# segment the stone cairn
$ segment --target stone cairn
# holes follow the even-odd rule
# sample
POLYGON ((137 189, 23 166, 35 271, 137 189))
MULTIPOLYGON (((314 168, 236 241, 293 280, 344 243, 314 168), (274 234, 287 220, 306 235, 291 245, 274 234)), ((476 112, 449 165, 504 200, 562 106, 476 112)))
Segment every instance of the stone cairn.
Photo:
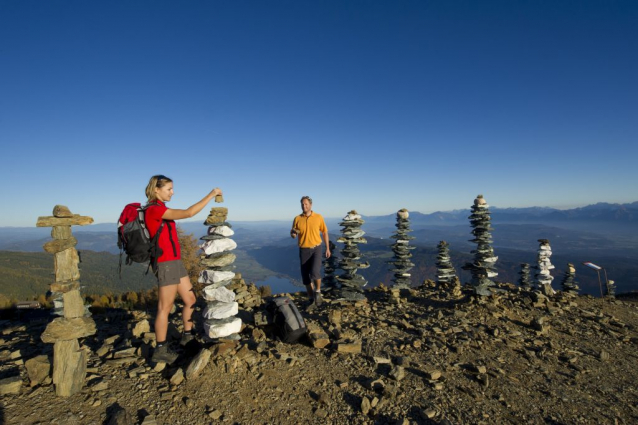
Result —
POLYGON ((608 280, 606 285, 605 288, 605 296, 611 298, 615 298, 616 292, 616 286, 615 281, 611 280, 608 280))
POLYGON ((207 301, 207 305, 203 312, 203 316, 206 320, 203 327, 205 335, 210 338, 220 338, 229 337, 237 340, 242 324, 241 318, 236 317, 238 311, 238 304, 235 291, 228 289, 230 285, 238 286, 237 279, 241 280, 241 276, 236 275, 233 264, 237 256, 231 252, 237 247, 236 242, 230 238, 234 233, 231 224, 227 222, 228 209, 224 207, 213 207, 204 223, 208 228, 207 234, 200 239, 204 241, 200 246, 203 252, 200 263, 205 269, 200 272, 198 282, 205 285, 203 292, 203 298, 207 301))
POLYGON ((457 276, 449 254, 449 244, 445 241, 440 241, 437 246, 438 252, 436 265, 437 269, 437 284, 456 297, 460 296, 462 292, 460 282, 457 276))
POLYGON ((323 262, 324 268, 324 277, 322 281, 322 288, 327 291, 331 291, 337 287, 338 282, 337 282, 335 273, 338 267, 337 246, 331 241, 329 241, 329 246, 331 254, 330 258, 324 258, 323 262))
POLYGON ((545 296, 551 296, 555 294, 554 290, 551 286, 553 279, 550 270, 556 268, 551 263, 550 259, 552 252, 550 245, 549 240, 545 239, 538 239, 539 244, 540 242, 537 258, 536 275, 535 273, 536 289, 545 296))
POLYGON ((564 295, 573 296, 577 296, 580 288, 575 280, 575 275, 576 271, 574 265, 570 263, 568 263, 566 272, 561 283, 562 287, 562 291, 564 295))
POLYGON ((491 278, 498 276, 494 266, 498 258, 494 254, 492 246, 490 215, 489 206, 482 195, 478 195, 471 208, 470 223, 473 229, 472 232, 475 238, 469 241, 477 244, 477 249, 470 252, 474 254, 474 259, 473 263, 468 263, 461 268, 471 271, 472 277, 471 283, 474 287, 474 293, 483 296, 489 296, 492 292, 489 288, 495 285, 491 278))
POLYGON ((44 244, 44 250, 49 253, 54 254, 54 266, 55 282, 49 287, 55 298, 62 293, 62 307, 63 317, 58 317, 49 323, 41 337, 43 343, 54 343, 53 358, 53 375, 52 379, 58 396, 68 397, 81 391, 85 381, 87 366, 87 351, 80 348, 78 339, 95 334, 96 330, 95 322, 90 317, 86 317, 86 311, 80 289, 79 255, 75 247, 78 241, 72 236, 71 225, 87 225, 94 222, 91 217, 72 214, 66 206, 56 205, 53 210, 53 216, 39 217, 36 226, 41 227, 52 227, 51 235, 53 240, 44 244))
POLYGON ((342 235, 337 241, 346 245, 341 251, 341 259, 338 267, 345 272, 336 277, 340 287, 340 297, 346 300, 352 301, 356 301, 365 299, 363 288, 367 283, 366 279, 362 276, 357 274, 357 269, 364 269, 369 267, 369 262, 361 263, 361 254, 357 244, 368 242, 362 236, 366 233, 360 229, 364 221, 356 211, 352 210, 344 217, 342 222, 340 223, 342 235))
POLYGON ((528 291, 532 289, 532 285, 530 281, 530 265, 527 263, 521 263, 521 269, 518 274, 519 274, 519 278, 518 283, 521 289, 528 291))
POLYGON ((412 231, 410 228, 409 213, 407 209, 400 209, 396 215, 396 224, 397 230, 395 234, 390 237, 396 240, 392 246, 394 257, 389 263, 395 267, 391 270, 394 274, 393 280, 395 289, 409 289, 411 286, 411 275, 409 272, 415 265, 409 260, 413 255, 409 252, 416 247, 409 246, 409 241, 415 239, 407 234, 412 231))

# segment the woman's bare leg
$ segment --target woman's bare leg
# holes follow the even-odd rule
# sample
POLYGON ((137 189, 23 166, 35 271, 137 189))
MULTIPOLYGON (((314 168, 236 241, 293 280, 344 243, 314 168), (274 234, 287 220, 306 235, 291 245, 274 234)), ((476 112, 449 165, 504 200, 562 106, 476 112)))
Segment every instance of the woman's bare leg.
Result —
POLYGON ((186 276, 181 278, 180 282, 177 286, 177 291, 182 299, 184 306, 182 311, 182 315, 184 332, 190 332, 193 326, 193 324, 191 320, 196 300, 195 294, 192 290, 192 285, 188 276, 186 276))
POLYGON ((158 293, 158 306, 155 327, 156 340, 159 342, 166 341, 168 324, 168 317, 173 306, 175 298, 179 285, 175 284, 174 285, 160 286, 158 293))

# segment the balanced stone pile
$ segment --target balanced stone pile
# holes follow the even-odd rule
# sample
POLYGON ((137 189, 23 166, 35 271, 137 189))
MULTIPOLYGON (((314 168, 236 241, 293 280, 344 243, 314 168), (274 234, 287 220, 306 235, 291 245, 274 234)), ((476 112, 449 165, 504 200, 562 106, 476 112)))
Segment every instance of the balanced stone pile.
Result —
POLYGON ((56 388, 56 394, 60 396, 70 396, 81 391, 85 381, 87 368, 87 351, 80 348, 78 339, 94 334, 96 330, 95 323, 90 317, 86 317, 86 309, 80 291, 79 255, 75 248, 77 241, 71 234, 71 225, 87 225, 93 223, 93 218, 70 213, 67 207, 58 204, 53 210, 53 216, 39 217, 36 226, 41 227, 52 227, 51 235, 53 240, 44 245, 44 251, 54 254, 54 267, 55 281, 50 287, 52 294, 62 294, 62 305, 63 317, 56 318, 47 326, 41 338, 46 343, 54 343, 53 358, 53 382, 56 388))
POLYGON ((519 278, 518 283, 521 289, 528 291, 532 289, 532 284, 530 280, 530 265, 527 263, 521 263, 521 269, 518 274, 519 274, 519 278))
POLYGON ((437 280, 440 285, 447 287, 455 281, 456 276, 456 272, 452 264, 449 253, 449 244, 445 241, 440 241, 438 245, 437 244, 438 252, 436 265, 437 267, 437 280))
POLYGON ((606 286, 605 296, 611 298, 615 298, 616 290, 616 285, 614 281, 612 280, 608 280, 606 286))
POLYGON ((491 219, 489 210, 489 206, 482 195, 478 195, 471 209, 472 213, 469 217, 470 223, 473 229, 472 232, 475 238, 469 241, 477 244, 477 249, 470 252, 474 254, 474 261, 463 266, 463 270, 468 270, 472 273, 472 278, 471 282, 474 287, 475 294, 483 296, 489 296, 492 292, 489 288, 495 284, 491 279, 498 275, 494 267, 498 257, 494 255, 493 249, 491 245, 492 241, 491 234, 491 219))
POLYGON ((360 229, 364 221, 356 211, 352 210, 347 214, 339 225, 342 226, 342 236, 336 241, 346 245, 341 251, 341 259, 338 267, 345 272, 336 278, 340 287, 340 297, 346 300, 355 301, 365 299, 363 288, 367 283, 366 279, 362 276, 357 274, 357 269, 364 269, 369 267, 369 262, 361 263, 361 254, 357 244, 368 242, 362 236, 366 233, 360 229))
POLYGON ((576 271, 574 265, 570 263, 568 263, 566 271, 561 284, 562 286, 562 291, 564 295, 574 296, 578 295, 579 287, 575 279, 575 273, 576 271))
POLYGON ((554 290, 551 286, 553 279, 550 270, 556 268, 551 263, 550 259, 552 252, 548 239, 539 239, 538 242, 540 243, 538 252, 535 279, 537 287, 536 289, 546 296, 550 296, 555 294, 554 290))
POLYGON ((235 293, 227 287, 237 281, 233 264, 237 256, 231 252, 238 245, 230 238, 234 233, 232 226, 227 221, 228 208, 220 207, 213 207, 204 223, 208 228, 207 234, 201 238, 204 242, 200 246, 203 252, 199 263, 207 269, 201 270, 198 282, 204 284, 203 295, 208 304, 202 313, 205 319, 204 328, 205 335, 210 338, 221 338, 236 334, 241 330, 242 320, 236 316, 238 312, 238 304, 235 293))
POLYGON ((262 299, 263 295, 263 291, 253 283, 249 285, 246 284, 240 273, 236 273, 231 284, 226 287, 235 293, 235 300, 241 308, 248 310, 259 306, 264 303, 262 299))
POLYGON ((390 237, 396 240, 392 247, 394 254, 393 260, 389 261, 394 267, 391 271, 394 273, 393 281, 394 287, 399 289, 411 287, 411 274, 408 272, 415 266, 409 259, 413 256, 410 252, 414 247, 409 246, 409 241, 415 239, 407 234, 413 230, 410 229, 409 214, 408 209, 402 209, 397 212, 396 219, 396 224, 397 230, 395 234, 390 237))
POLYGON ((324 268, 324 277, 322 281, 322 287, 324 290, 331 291, 337 287, 338 282, 337 282, 335 273, 338 266, 337 248, 335 244, 331 241, 329 241, 329 247, 331 254, 330 258, 324 258, 323 262, 324 268))

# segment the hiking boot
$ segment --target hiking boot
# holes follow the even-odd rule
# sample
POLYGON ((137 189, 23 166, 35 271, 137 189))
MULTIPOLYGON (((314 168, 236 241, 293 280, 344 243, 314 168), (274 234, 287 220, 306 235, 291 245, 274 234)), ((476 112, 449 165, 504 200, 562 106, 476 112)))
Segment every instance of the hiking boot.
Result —
POLYGON ((321 293, 319 292, 317 293, 315 293, 315 303, 317 307, 319 307, 321 306, 323 302, 323 298, 321 293))
POLYGON ((185 346, 190 342, 195 339, 195 336, 189 331, 182 334, 180 342, 180 346, 185 346))
POLYGON ((305 310, 308 312, 314 311, 317 307, 317 305, 314 301, 310 301, 308 305, 306 306, 305 310))
POLYGON ((151 360, 156 363, 164 362, 163 363, 171 364, 178 358, 178 354, 173 351, 167 344, 163 345, 155 348, 151 360))

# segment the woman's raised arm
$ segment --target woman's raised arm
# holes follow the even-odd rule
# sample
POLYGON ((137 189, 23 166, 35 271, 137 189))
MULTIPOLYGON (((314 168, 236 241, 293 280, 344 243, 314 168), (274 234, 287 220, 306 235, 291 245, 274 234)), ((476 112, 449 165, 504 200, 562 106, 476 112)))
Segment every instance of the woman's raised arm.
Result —
POLYGON ((186 209, 168 209, 163 213, 162 219, 169 220, 178 220, 183 219, 190 218, 194 216, 202 210, 215 196, 224 194, 220 188, 215 188, 207 195, 203 199, 186 209))

